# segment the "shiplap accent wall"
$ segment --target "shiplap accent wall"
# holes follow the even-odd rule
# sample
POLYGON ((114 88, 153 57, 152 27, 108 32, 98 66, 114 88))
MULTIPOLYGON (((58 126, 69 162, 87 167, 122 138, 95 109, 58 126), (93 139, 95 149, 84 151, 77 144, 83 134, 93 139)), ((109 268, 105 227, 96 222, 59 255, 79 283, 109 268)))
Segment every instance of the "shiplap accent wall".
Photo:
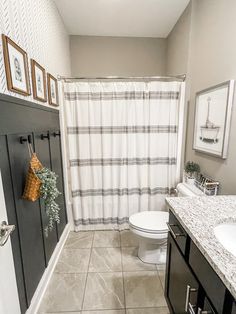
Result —
MULTIPOLYGON (((12 39, 28 53, 30 76, 31 78, 30 62, 30 58, 34 59, 43 66, 46 70, 56 77, 58 74, 67 76, 70 75, 70 62, 69 37, 65 29, 64 25, 55 5, 52 0, 0 0, 0 33, 3 33, 12 39)), ((2 40, 0 40, 0 93, 7 94, 33 101, 43 105, 44 103, 34 100, 32 94, 27 97, 8 91, 7 87, 2 48, 2 40)), ((32 91, 32 84, 30 81, 32 91)))

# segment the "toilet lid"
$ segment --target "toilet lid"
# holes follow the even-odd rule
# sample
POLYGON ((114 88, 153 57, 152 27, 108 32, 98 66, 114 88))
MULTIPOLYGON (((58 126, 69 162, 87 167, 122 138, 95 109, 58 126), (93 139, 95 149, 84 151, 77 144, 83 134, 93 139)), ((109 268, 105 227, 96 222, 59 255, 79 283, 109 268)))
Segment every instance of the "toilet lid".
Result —
POLYGON ((130 225, 134 228, 148 232, 155 233, 160 233, 167 232, 168 230, 166 222, 167 223, 169 219, 169 214, 168 212, 156 211, 145 211, 143 212, 136 213, 130 216, 129 221, 130 225))

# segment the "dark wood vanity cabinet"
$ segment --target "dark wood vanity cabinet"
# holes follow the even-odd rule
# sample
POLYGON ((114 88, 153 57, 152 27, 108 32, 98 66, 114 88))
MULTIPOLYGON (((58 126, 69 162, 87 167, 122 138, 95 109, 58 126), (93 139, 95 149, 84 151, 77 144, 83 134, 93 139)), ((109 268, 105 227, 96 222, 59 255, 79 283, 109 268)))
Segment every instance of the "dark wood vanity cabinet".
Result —
POLYGON ((232 314, 236 314, 236 302, 233 302, 232 310, 232 314))
POLYGON ((21 308, 21 312, 25 313, 37 288, 39 282, 48 264, 67 222, 63 180, 62 159, 60 139, 59 111, 49 107, 45 107, 19 99, 13 97, 0 94, 0 167, 8 219, 8 224, 14 224, 16 228, 11 237, 11 241, 17 282, 18 291, 21 308), (23 191, 30 158, 27 142, 31 142, 32 146, 41 162, 44 166, 54 171, 58 176, 57 187, 61 193, 57 200, 60 207, 60 224, 55 225, 54 229, 46 235, 44 231, 48 222, 48 218, 45 211, 44 201, 40 199, 34 202, 29 201, 22 199, 22 195, 23 191))
POLYGON ((170 210, 169 229, 170 231, 168 236, 167 253, 166 278, 165 287, 165 296, 171 313, 180 314, 186 313, 195 314, 235 314, 235 301, 221 280, 194 243, 171 211, 170 210))
POLYGON ((166 296, 175 314, 176 313, 186 313, 186 310, 190 307, 194 308, 196 304, 197 300, 197 292, 199 288, 198 283, 193 274, 189 268, 174 239, 170 233, 168 239, 168 272, 166 278, 166 296))

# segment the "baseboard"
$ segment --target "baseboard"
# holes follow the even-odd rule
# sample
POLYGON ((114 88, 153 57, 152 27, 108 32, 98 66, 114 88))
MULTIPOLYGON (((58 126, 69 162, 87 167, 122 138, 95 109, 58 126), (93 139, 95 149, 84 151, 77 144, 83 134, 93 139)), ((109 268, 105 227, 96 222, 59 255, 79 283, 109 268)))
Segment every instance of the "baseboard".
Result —
POLYGON ((45 292, 50 280, 54 270, 65 242, 71 229, 71 227, 69 223, 68 223, 65 228, 62 234, 59 242, 58 242, 49 262, 49 263, 41 279, 32 299, 31 302, 30 306, 26 312, 26 314, 36 314, 39 308, 40 304, 45 292))

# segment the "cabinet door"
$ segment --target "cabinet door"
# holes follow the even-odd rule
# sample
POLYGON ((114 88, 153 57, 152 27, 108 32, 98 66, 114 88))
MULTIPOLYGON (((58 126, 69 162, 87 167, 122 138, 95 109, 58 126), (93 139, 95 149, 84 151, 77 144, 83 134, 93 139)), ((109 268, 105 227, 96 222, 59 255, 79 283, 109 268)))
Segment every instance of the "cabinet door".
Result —
POLYGON ((52 169, 58 176, 58 180, 57 182, 58 188, 61 193, 57 199, 57 203, 59 204, 60 208, 60 222, 57 226, 58 230, 58 237, 59 239, 67 223, 67 219, 65 202, 64 195, 63 174, 62 165, 61 152, 60 133, 59 131, 55 131, 50 134, 50 143, 51 161, 52 169))
POLYGON ((236 314, 236 299, 233 303, 232 310, 232 314, 236 314))
MULTIPOLYGON (((53 230, 48 232, 48 236, 46 236, 44 231, 48 223, 48 218, 46 214, 44 200, 40 198, 40 202, 42 221, 43 229, 44 241, 46 260, 47 265, 49 261, 52 254, 57 243, 58 238, 57 237, 57 230, 56 223, 53 230)), ((43 132, 39 132, 34 134, 35 150, 39 159, 43 165, 49 169, 51 169, 50 157, 49 140, 49 135, 47 131, 43 132)))
POLYGON ((8 139, 10 162, 12 176, 14 196, 16 209, 19 232, 20 243, 21 249, 23 268, 27 298, 29 304, 45 269, 45 257, 43 241, 43 236, 41 216, 39 201, 32 202, 22 199, 22 197, 25 181, 29 163, 29 155, 28 148, 26 143, 20 144, 20 136, 28 137, 28 134, 21 134, 19 135, 9 135, 8 139))
POLYGON ((194 313, 196 309, 197 298, 197 294, 199 286, 194 276, 185 261, 172 236, 169 233, 168 239, 167 270, 165 290, 165 293, 167 300, 175 314, 190 313, 194 313), (190 311, 193 310, 193 312, 190 311))
POLYGON ((197 314, 214 314, 217 312, 215 312, 210 304, 210 303, 207 297, 205 297, 203 301, 203 305, 202 307, 198 307, 197 314))

